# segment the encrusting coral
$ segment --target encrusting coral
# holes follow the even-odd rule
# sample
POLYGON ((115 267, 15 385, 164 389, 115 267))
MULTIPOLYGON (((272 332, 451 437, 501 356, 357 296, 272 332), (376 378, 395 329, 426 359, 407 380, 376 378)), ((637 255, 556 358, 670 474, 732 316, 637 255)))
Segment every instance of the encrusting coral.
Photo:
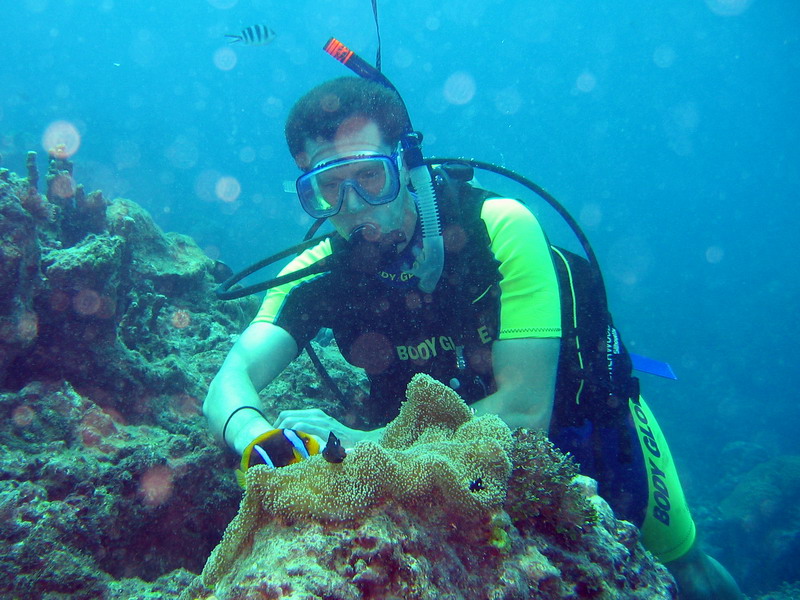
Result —
POLYGON ((522 531, 533 530, 546 535, 557 536, 563 544, 575 540, 585 527, 595 522, 598 517, 587 499, 573 482, 579 471, 578 465, 570 455, 561 453, 543 432, 520 429, 514 432, 515 442, 511 452, 511 457, 514 467, 508 486, 506 509, 515 526, 522 531))
POLYGON ((183 592, 182 599, 214 597, 219 600, 236 600, 253 597, 356 600, 366 598, 452 599, 595 598, 675 598, 675 587, 670 576, 640 545, 636 528, 616 519, 606 503, 596 493, 592 480, 574 476, 574 465, 551 447, 544 437, 523 432, 514 435, 496 415, 475 416, 454 391, 424 374, 411 381, 398 417, 386 429, 379 443, 361 441, 340 464, 330 464, 319 456, 275 470, 260 466, 249 469, 245 494, 239 512, 208 561, 200 579, 183 592))
POLYGON ((492 512, 500 509, 505 496, 505 484, 512 468, 506 454, 512 439, 507 426, 494 414, 472 419, 471 412, 454 392, 425 375, 418 375, 412 382, 398 418, 386 428, 380 443, 362 442, 340 463, 329 463, 319 456, 278 470, 260 466, 248 470, 246 493, 238 514, 206 566, 202 576, 207 585, 214 585, 248 548, 257 528, 272 519, 294 522, 305 519, 326 522, 345 522, 361 519, 392 501, 411 512, 427 510, 429 518, 459 521, 474 528, 492 512))

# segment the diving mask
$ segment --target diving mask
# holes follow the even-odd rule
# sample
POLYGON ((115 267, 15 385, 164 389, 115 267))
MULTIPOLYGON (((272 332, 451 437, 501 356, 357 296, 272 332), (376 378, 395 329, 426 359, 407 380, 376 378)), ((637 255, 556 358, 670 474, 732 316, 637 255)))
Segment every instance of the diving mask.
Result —
POLYGON ((377 153, 365 152, 332 160, 322 164, 303 174, 297 179, 296 188, 303 209, 311 216, 318 219, 335 215, 341 210, 348 188, 352 189, 366 202, 371 205, 387 204, 396 198, 400 190, 400 154, 397 150, 390 156, 377 153))

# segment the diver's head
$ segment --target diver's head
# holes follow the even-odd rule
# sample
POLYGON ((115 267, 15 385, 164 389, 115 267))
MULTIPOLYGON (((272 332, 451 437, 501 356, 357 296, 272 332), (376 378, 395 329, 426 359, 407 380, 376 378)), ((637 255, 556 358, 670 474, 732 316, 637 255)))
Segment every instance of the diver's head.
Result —
POLYGON ((308 168, 303 165, 302 154, 305 150, 306 140, 334 140, 340 133, 340 129, 348 128, 348 123, 354 118, 371 119, 377 124, 384 142, 391 147, 395 146, 407 131, 408 119, 403 101, 398 94, 379 83, 358 77, 340 77, 323 83, 310 90, 292 106, 285 127, 285 135, 290 152, 303 170, 308 168))
POLYGON ((310 91, 292 108, 286 126, 287 142, 297 164, 304 172, 297 181, 297 189, 303 208, 314 218, 329 218, 340 234, 348 241, 354 234, 364 240, 390 246, 401 251, 413 234, 417 218, 416 207, 408 188, 409 177, 399 142, 406 130, 406 113, 398 94, 379 84, 354 77, 343 77, 325 83, 310 91))

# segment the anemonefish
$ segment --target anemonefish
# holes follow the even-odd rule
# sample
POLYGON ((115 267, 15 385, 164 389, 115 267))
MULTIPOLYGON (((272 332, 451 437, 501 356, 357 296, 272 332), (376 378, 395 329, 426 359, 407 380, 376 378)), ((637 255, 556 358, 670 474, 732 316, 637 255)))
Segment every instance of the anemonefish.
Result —
POLYGON ((262 24, 258 24, 243 29, 240 34, 225 34, 225 37, 231 38, 228 43, 242 42, 246 45, 257 46, 262 46, 268 44, 274 40, 276 36, 276 32, 267 26, 262 24))
POLYGON ((281 467, 298 462, 318 453, 320 449, 319 444, 315 438, 308 434, 290 429, 273 429, 256 438, 243 452, 240 464, 240 469, 236 469, 237 480, 241 486, 245 488, 245 473, 248 468, 254 465, 263 464, 274 468, 281 467))

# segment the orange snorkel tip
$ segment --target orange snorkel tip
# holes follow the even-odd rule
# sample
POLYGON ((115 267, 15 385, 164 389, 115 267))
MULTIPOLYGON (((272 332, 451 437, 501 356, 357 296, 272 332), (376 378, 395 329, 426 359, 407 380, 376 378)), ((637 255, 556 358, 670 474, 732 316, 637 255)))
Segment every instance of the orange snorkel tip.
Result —
POLYGON ((323 50, 335 59, 346 66, 357 75, 364 78, 378 83, 388 88, 397 93, 396 89, 391 83, 377 68, 372 66, 335 38, 330 38, 327 43, 323 46, 323 50))
POLYGON ((342 43, 335 38, 331 37, 323 47, 324 51, 341 63, 345 65, 354 54, 354 52, 348 48, 342 43))

